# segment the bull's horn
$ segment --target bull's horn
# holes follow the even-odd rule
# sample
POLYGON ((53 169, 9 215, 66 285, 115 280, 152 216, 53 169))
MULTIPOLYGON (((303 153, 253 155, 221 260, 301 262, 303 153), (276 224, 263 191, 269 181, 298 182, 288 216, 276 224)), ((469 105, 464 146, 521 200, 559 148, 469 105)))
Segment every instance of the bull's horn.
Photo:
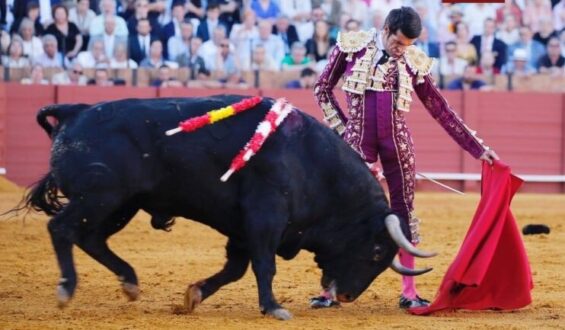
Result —
POLYGON ((400 226, 400 221, 398 217, 393 214, 389 214, 385 219, 385 224, 388 231, 391 237, 399 247, 403 249, 410 254, 414 256, 425 258, 432 257, 438 254, 434 252, 428 252, 422 251, 413 246, 404 235, 400 226))
POLYGON ((390 267, 392 269, 399 274, 403 275, 414 276, 424 274, 432 270, 434 268, 416 269, 411 269, 406 267, 401 264, 398 260, 394 259, 390 267))

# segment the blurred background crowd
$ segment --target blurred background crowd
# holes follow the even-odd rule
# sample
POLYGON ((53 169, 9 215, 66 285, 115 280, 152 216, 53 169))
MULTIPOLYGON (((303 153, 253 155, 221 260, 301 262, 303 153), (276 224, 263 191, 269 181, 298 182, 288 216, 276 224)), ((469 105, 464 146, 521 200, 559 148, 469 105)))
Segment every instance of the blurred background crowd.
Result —
POLYGON ((0 38, 1 63, 4 81, 18 81, 29 84, 121 85, 186 86, 213 88, 281 87, 292 88, 310 88, 327 62, 327 56, 335 45, 338 32, 374 28, 380 30, 389 11, 402 5, 414 7, 423 19, 424 30, 416 44, 430 56, 438 59, 434 74, 441 89, 489 89, 498 84, 506 88, 516 78, 542 77, 548 82, 564 80, 565 72, 565 0, 508 0, 502 4, 442 4, 440 0, 109 0, 0 0, 0 23, 2 27, 0 38))

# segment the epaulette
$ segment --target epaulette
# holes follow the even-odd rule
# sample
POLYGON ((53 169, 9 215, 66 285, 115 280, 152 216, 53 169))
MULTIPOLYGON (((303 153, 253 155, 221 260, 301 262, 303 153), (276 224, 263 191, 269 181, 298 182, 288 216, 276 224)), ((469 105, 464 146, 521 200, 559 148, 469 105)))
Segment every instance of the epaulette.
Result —
POLYGON ((376 29, 371 29, 366 31, 361 31, 339 32, 337 38, 337 45, 340 50, 341 51, 348 54, 346 60, 350 61, 353 54, 361 50, 367 46, 371 40, 373 40, 376 33, 376 29))
POLYGON ((404 56, 409 67, 413 74, 417 75, 417 83, 424 83, 424 76, 428 75, 431 71, 434 63, 434 59, 427 56, 421 49, 416 46, 412 45, 407 48, 404 56))

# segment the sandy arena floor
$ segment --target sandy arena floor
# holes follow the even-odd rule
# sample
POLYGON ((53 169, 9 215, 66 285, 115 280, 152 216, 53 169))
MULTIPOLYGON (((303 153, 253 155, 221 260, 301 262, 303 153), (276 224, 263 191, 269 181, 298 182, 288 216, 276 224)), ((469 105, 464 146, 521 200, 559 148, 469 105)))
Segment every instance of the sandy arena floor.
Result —
MULTIPOLYGON (((171 233, 151 229, 148 216, 140 213, 128 227, 110 240, 111 247, 135 268, 140 279, 142 294, 137 302, 127 302, 114 275, 75 248, 76 263, 80 281, 75 297, 68 308, 60 310, 56 307, 55 288, 59 275, 46 228, 46 218, 41 216, 25 219, 0 220, 0 329, 288 329, 366 329, 387 328, 410 329, 532 329, 565 328, 564 234, 565 208, 565 195, 517 195, 512 205, 520 227, 528 223, 545 223, 552 227, 552 234, 524 237, 535 279, 534 303, 523 310, 504 312, 455 312, 426 317, 411 316, 398 309, 399 276, 391 271, 383 273, 356 302, 328 310, 311 310, 308 305, 308 298, 319 293, 319 273, 310 253, 302 252, 292 261, 278 260, 278 271, 273 288, 280 302, 294 314, 293 320, 284 323, 259 314, 254 276, 250 270, 242 280, 225 287, 206 301, 192 315, 177 315, 173 313, 174 306, 181 304, 187 284, 213 274, 223 265, 225 238, 213 230, 194 222, 179 219, 171 233)), ((470 222, 479 198, 476 194, 464 196, 418 193, 417 208, 423 221, 422 230, 424 238, 421 248, 440 251, 441 255, 431 260, 423 260, 419 265, 434 266, 434 271, 418 278, 419 288, 424 297, 433 297, 445 271, 456 252, 470 222)), ((5 211, 19 201, 22 192, 0 192, 0 211, 5 211)))

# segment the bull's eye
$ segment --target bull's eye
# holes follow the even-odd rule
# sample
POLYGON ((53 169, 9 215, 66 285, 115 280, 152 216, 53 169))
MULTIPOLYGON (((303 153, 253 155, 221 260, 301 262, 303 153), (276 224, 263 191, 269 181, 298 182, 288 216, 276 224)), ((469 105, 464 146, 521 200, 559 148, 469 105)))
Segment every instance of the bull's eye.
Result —
POLYGON ((375 245, 373 249, 373 261, 380 261, 382 258, 383 252, 383 248, 379 245, 375 245))

